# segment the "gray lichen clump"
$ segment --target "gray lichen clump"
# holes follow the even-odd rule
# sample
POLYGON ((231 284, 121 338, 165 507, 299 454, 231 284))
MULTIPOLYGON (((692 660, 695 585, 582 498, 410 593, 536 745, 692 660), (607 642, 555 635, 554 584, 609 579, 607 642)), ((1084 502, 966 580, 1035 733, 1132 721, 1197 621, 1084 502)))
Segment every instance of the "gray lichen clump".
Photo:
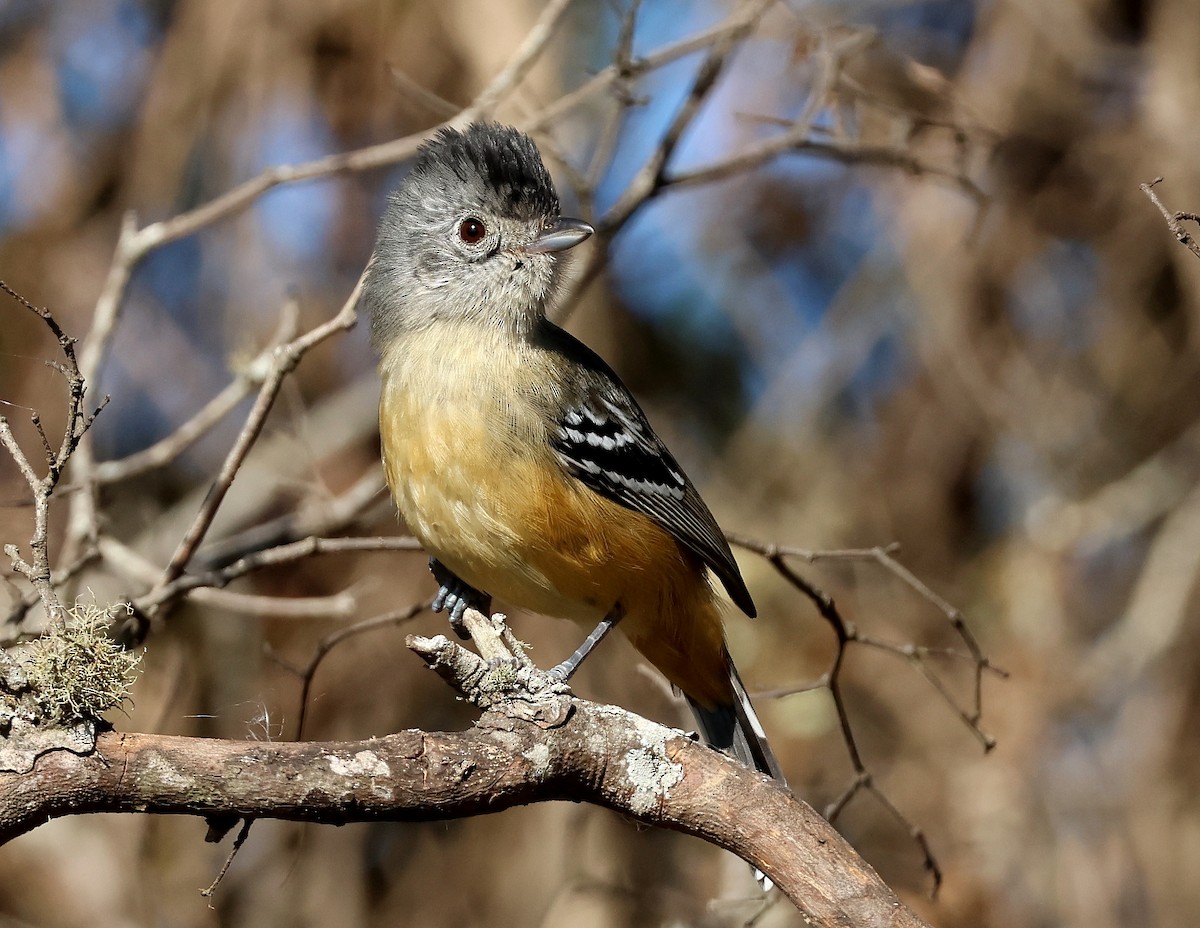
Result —
POLYGON ((43 636, 23 647, 19 659, 27 690, 26 695, 43 721, 67 725, 80 721, 99 721, 104 713, 121 706, 127 698, 137 675, 140 655, 123 649, 108 633, 113 611, 93 604, 78 604, 68 612, 68 621, 63 625, 53 624, 43 636))

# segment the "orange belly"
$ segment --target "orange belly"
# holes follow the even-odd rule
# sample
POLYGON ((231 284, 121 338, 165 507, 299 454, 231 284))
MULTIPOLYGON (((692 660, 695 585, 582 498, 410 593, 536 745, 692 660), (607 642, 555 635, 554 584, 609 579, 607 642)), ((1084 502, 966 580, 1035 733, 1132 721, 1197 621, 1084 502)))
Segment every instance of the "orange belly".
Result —
POLYGON ((380 411, 386 476, 401 514, 428 551, 465 582, 510 605, 579 622, 588 629, 618 605, 624 612, 620 627, 637 649, 683 692, 707 705, 728 701, 730 694, 722 622, 703 564, 651 519, 606 499, 569 475, 553 456, 544 436, 516 432, 505 403, 474 395, 430 397, 392 383, 386 373, 380 411))

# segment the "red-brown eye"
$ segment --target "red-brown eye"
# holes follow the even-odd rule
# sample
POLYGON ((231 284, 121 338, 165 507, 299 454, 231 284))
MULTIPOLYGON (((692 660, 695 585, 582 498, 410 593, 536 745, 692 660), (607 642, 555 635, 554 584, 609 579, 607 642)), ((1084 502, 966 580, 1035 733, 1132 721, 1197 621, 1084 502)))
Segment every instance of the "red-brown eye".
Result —
POLYGON ((469 217, 461 222, 458 230, 460 238, 463 242, 469 245, 475 245, 482 241, 486 235, 487 231, 483 222, 477 218, 473 217, 469 217))

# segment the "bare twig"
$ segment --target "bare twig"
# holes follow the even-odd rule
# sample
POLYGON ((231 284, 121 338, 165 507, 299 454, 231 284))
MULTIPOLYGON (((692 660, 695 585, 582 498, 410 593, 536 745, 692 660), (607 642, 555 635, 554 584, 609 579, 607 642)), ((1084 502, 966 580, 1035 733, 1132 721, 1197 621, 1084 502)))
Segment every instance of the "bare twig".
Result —
MULTIPOLYGON (((124 296, 134 266, 144 253, 139 250, 135 240, 138 233, 136 218, 132 212, 127 212, 124 217, 110 268, 93 313, 91 328, 82 341, 80 355, 80 372, 85 381, 97 388, 100 384, 99 375, 117 325, 124 296)), ((81 490, 71 496, 63 559, 69 561, 76 557, 81 548, 94 547, 99 528, 97 489, 93 476, 95 458, 90 436, 84 435, 79 442, 74 463, 74 473, 81 490)))
POLYGON ((1191 234, 1183 227, 1182 222, 1187 221, 1200 223, 1200 214, 1179 211, 1175 212, 1169 211, 1161 201, 1152 188, 1163 182, 1163 177, 1158 177, 1149 183, 1144 183, 1138 186, 1159 210, 1166 222, 1169 229, 1179 242, 1189 249, 1195 256, 1200 257, 1200 245, 1191 234))
POLYGON ((212 883, 199 894, 204 897, 211 897, 229 869, 234 859, 248 836, 254 820, 250 818, 245 818, 226 859, 212 883))
MULTIPOLYGON (((944 615, 967 649, 967 654, 951 649, 935 652, 912 645, 892 645, 854 633, 847 642, 854 641, 896 654, 907 660, 923 674, 988 751, 995 746, 995 740, 980 727, 982 715, 982 679, 986 672, 1000 678, 1007 678, 1007 672, 993 663, 984 653, 961 612, 896 560, 893 555, 898 548, 896 544, 859 549, 838 549, 820 551, 762 542, 745 536, 732 534, 727 537, 732 544, 762 555, 774 564, 781 563, 783 558, 794 557, 814 563, 824 560, 870 560, 895 576, 910 589, 944 615), (970 710, 963 709, 929 668, 925 659, 935 653, 966 660, 973 664, 973 701, 970 710)), ((798 587, 811 598, 812 593, 802 587, 798 587)))
POLYGON ((782 577, 812 601, 835 635, 836 647, 830 668, 816 681, 759 694, 776 698, 820 688, 829 689, 853 772, 850 783, 824 812, 830 821, 835 821, 848 803, 861 792, 868 791, 909 834, 922 853, 926 868, 933 880, 932 893, 936 893, 942 878, 940 867, 921 829, 907 819, 875 784, 873 775, 863 760, 840 684, 848 648, 856 643, 900 656, 909 662, 927 680, 937 694, 978 739, 986 751, 995 747, 995 740, 981 728, 982 704, 982 677, 985 670, 1004 677, 1004 672, 990 663, 958 611, 892 557, 896 546, 818 551, 763 542, 740 535, 728 535, 730 543, 763 556, 782 577), (792 556, 813 563, 823 560, 869 560, 883 567, 944 613, 967 648, 967 653, 951 649, 935 652, 909 644, 895 645, 865 635, 843 618, 833 599, 794 570, 785 560, 792 556), (967 661, 972 665, 974 688, 973 706, 965 710, 928 663, 927 658, 936 652, 967 661))
POLYGON ((616 83, 631 81, 697 52, 710 48, 716 42, 721 41, 731 33, 743 29, 743 23, 737 11, 729 17, 715 26, 702 30, 693 35, 666 45, 642 57, 608 65, 583 84, 544 108, 526 127, 529 132, 543 131, 560 120, 569 112, 616 83))
MULTIPOLYGON (((99 556, 95 547, 84 549, 76 560, 54 570, 51 582, 53 588, 57 591, 75 578, 99 556)), ((18 627, 28 613, 40 600, 40 592, 35 588, 20 596, 3 620, 11 628, 18 627)), ((0 641, 0 647, 6 646, 10 641, 0 641)))
POLYGON ((785 132, 719 162, 664 177, 661 187, 680 187, 717 181, 753 169, 785 153, 791 152, 808 154, 847 164, 867 165, 895 168, 916 176, 927 176, 949 180, 979 204, 986 200, 986 195, 971 178, 959 170, 923 160, 904 148, 868 144, 839 139, 798 138, 794 132, 785 132))
POLYGON ((460 112, 461 106, 446 99, 431 90, 411 76, 396 64, 391 62, 388 67, 390 75, 400 91, 433 114, 442 119, 450 119, 460 112))
POLYGON ((635 69, 633 47, 637 18, 640 8, 640 0, 634 0, 629 5, 622 19, 612 63, 615 73, 610 90, 617 104, 603 127, 598 141, 594 148, 586 174, 587 200, 585 205, 589 208, 589 216, 594 209, 590 194, 599 184, 604 174, 608 170, 619 140, 626 110, 637 102, 632 94, 633 74, 635 69))
POLYGON ((0 288, 43 321, 56 339, 66 363, 46 362, 65 377, 68 387, 67 414, 63 434, 56 448, 52 446, 38 414, 32 412, 31 421, 38 435, 46 467, 45 476, 39 476, 29 458, 20 446, 7 420, 0 416, 0 442, 13 459, 29 487, 34 505, 34 531, 29 543, 30 557, 26 561, 16 544, 6 544, 3 549, 15 571, 25 577, 36 591, 50 622, 63 623, 66 614, 52 581, 49 553, 49 509, 51 499, 67 465, 83 437, 107 402, 106 396, 92 413, 85 413, 83 405, 86 392, 86 383, 76 358, 74 340, 64 332, 48 309, 37 307, 0 280, 0 288))
POLYGON ((182 596, 203 588, 218 589, 252 572, 270 567, 291 563, 317 555, 353 552, 378 551, 420 551, 422 546, 413 538, 407 536, 365 538, 326 538, 312 537, 288 544, 280 545, 249 554, 220 568, 201 573, 186 573, 165 584, 160 584, 133 603, 135 607, 153 616, 182 596))
MULTIPOLYGON (((206 586, 198 580, 186 589, 181 588, 173 593, 177 598, 185 596, 191 601, 227 611, 245 615, 300 618, 334 617, 347 618, 353 615, 357 609, 357 598, 347 591, 329 596, 287 597, 249 594, 229 591, 221 588, 236 578, 218 573, 207 578, 209 582, 206 586)), ((119 574, 131 581, 152 586, 160 576, 162 570, 149 560, 114 538, 102 534, 97 543, 99 551, 106 564, 119 574)), ((248 566, 239 576, 251 571, 248 566)))
POLYGON ((617 201, 600 221, 597 230, 610 235, 618 229, 661 188, 671 158, 683 135, 695 119, 710 91, 723 71, 730 55, 738 45, 755 27, 761 17, 777 0, 745 0, 730 17, 730 28, 710 44, 687 95, 654 151, 617 201))
POLYGON ((321 639, 307 665, 300 669, 284 664, 302 680, 298 711, 296 739, 302 741, 309 710, 311 689, 315 675, 325 659, 338 645, 352 637, 375 630, 401 624, 414 618, 430 606, 429 601, 419 601, 405 608, 395 610, 360 621, 332 632, 321 639))
POLYGON ((127 480, 172 462, 220 421, 257 387, 261 386, 270 372, 276 349, 295 337, 296 317, 293 306, 290 302, 285 310, 279 327, 266 349, 239 370, 234 380, 173 432, 149 447, 121 459, 99 463, 95 466, 94 478, 97 483, 103 484, 127 480))
POLYGON ((165 569, 157 589, 164 589, 181 576, 197 547, 203 539, 243 462, 259 435, 285 377, 292 372, 309 350, 335 333, 350 328, 357 321, 357 304, 365 272, 341 309, 333 318, 275 350, 271 369, 264 380, 255 403, 241 432, 227 456, 202 506, 165 569))
POLYGON ((381 463, 366 471, 349 489, 332 499, 308 500, 296 510, 272 520, 252 526, 236 534, 210 543, 198 551, 197 558, 209 570, 219 568, 250 554, 311 537, 326 536, 348 530, 360 521, 366 521, 377 508, 392 507, 385 493, 386 488, 381 463))
POLYGON ((541 56, 571 0, 551 0, 545 7, 538 19, 508 63, 460 116, 456 123, 464 125, 477 118, 489 118, 501 102, 522 80, 541 56))

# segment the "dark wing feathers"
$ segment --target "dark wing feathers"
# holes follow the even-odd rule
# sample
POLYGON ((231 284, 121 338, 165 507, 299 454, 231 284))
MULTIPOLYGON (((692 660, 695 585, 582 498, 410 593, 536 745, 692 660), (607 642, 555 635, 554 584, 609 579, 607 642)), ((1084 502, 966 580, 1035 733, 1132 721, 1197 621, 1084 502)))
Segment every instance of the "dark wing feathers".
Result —
POLYGON ((703 560, 716 574, 736 604, 751 617, 757 612, 731 552, 716 521, 668 449, 654 433, 640 407, 610 369, 599 357, 569 335, 557 329, 553 335, 557 347, 585 365, 586 381, 568 401, 551 440, 558 457, 572 475, 603 496, 652 519, 703 560))

